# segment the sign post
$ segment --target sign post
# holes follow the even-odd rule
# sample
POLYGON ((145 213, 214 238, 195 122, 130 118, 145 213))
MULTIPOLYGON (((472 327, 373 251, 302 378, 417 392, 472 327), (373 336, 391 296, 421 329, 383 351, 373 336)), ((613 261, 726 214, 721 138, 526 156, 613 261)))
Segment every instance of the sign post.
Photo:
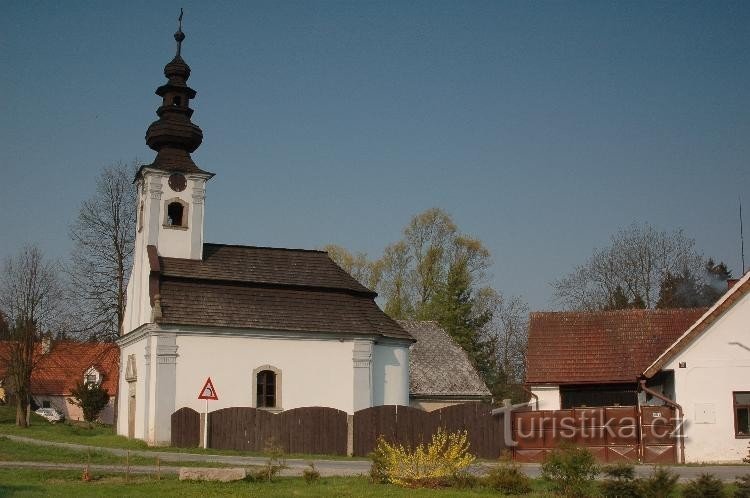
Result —
POLYGON ((218 400, 218 396, 212 382, 211 378, 209 376, 199 394, 198 399, 205 399, 203 437, 203 448, 207 450, 208 436, 208 400, 218 400))

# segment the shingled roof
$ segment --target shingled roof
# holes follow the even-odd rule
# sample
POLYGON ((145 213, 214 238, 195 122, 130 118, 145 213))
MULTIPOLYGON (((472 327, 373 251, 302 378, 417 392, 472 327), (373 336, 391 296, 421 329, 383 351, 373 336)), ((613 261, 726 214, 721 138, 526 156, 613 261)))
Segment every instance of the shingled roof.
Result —
POLYGON ((377 294, 363 286, 331 260, 325 251, 211 244, 205 244, 203 260, 194 260, 160 257, 157 262, 152 262, 152 277, 156 277, 158 288, 153 288, 151 293, 160 295, 161 316, 157 321, 162 324, 261 329, 302 332, 316 332, 357 335, 381 335, 387 337, 411 340, 411 336, 380 310, 374 300, 377 294))
POLYGON ((653 362, 705 312, 705 307, 696 309, 630 310, 591 312, 531 312, 527 356, 527 383, 534 384, 634 383, 646 368, 653 362))
MULTIPOLYGON (((113 343, 91 342, 53 341, 50 351, 42 354, 41 345, 37 345, 36 360, 36 365, 32 373, 31 388, 33 395, 69 395, 76 383, 83 380, 85 372, 92 366, 102 375, 102 386, 110 395, 114 395, 117 389, 120 351, 117 345, 113 343)), ((9 342, 0 342, 0 379, 6 375, 6 366, 3 359, 7 359, 9 350, 9 342)))
POLYGON ((410 396, 415 397, 478 397, 491 396, 490 392, 479 376, 464 350, 434 321, 407 321, 403 320, 398 322, 417 342, 412 345, 410 352, 410 396))

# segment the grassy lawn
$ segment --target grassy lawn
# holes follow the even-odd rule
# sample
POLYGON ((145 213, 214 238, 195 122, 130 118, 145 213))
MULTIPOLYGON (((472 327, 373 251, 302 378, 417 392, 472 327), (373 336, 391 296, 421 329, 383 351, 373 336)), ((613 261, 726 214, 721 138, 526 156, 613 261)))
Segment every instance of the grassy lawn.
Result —
MULTIPOLYGON (((32 413, 30 428, 23 428, 15 426, 15 406, 0 406, 0 434, 21 436, 48 441, 71 443, 84 445, 144 451, 157 451, 213 455, 266 456, 260 452, 246 452, 230 450, 191 448, 151 447, 141 440, 128 438, 117 435, 111 426, 95 425, 90 427, 86 424, 75 422, 67 422, 52 424, 32 413)), ((287 454, 286 458, 345 460, 366 460, 361 458, 343 456, 287 454)))
MULTIPOLYGON (((97 451, 79 451, 49 446, 42 447, 14 441, 0 435, 0 461, 48 462, 57 463, 68 463, 85 465, 87 463, 109 465, 119 465, 124 468, 127 464, 126 457, 119 456, 97 451)), ((227 465, 209 462, 193 462, 189 461, 176 463, 171 462, 166 458, 161 458, 161 465, 197 466, 204 467, 222 467, 227 465)), ((130 465, 157 465, 156 458, 136 456, 131 455, 129 459, 130 465)))
MULTIPOLYGON (((255 483, 242 481, 231 483, 181 482, 174 476, 164 477, 159 481, 149 476, 132 476, 126 484, 124 476, 111 474, 95 475, 91 482, 82 482, 80 472, 66 471, 10 470, 0 468, 0 496, 74 496, 78 497, 93 496, 165 496, 198 497, 221 496, 306 497, 326 496, 349 497, 404 497, 415 498, 436 496, 441 497, 499 496, 497 492, 486 489, 454 490, 406 489, 390 485, 374 484, 364 477, 338 478, 323 478, 309 485, 301 478, 280 478, 274 482, 255 483)), ((541 483, 535 483, 539 486, 536 493, 525 496, 533 497, 546 496, 541 483)))

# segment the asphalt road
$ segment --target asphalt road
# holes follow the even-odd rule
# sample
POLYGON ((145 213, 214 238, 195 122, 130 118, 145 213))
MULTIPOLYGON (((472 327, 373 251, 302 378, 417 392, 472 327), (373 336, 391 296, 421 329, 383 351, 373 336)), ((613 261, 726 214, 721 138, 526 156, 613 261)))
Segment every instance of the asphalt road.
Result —
MULTIPOLYGON (((154 458, 158 457, 164 464, 160 466, 163 473, 178 473, 180 462, 211 462, 241 467, 255 465, 264 465, 267 461, 266 457, 198 454, 143 450, 129 450, 130 455, 154 458)), ((298 475, 313 462, 317 470, 324 476, 354 476, 368 473, 370 468, 370 460, 286 459, 287 468, 281 474, 291 476, 298 475)), ((737 476, 750 474, 750 465, 676 465, 666 467, 679 475, 682 482, 693 479, 704 473, 710 473, 726 482, 733 482, 737 476)), ((90 450, 122 456, 126 455, 128 450, 114 448, 98 447, 76 444, 45 441, 18 436, 4 435, 10 440, 43 446, 54 446, 82 452, 90 450)), ((80 464, 29 462, 0 462, 0 467, 54 469, 83 469, 80 464)), ((531 477, 538 477, 542 474, 540 464, 521 464, 522 470, 531 477)), ((124 466, 108 465, 91 465, 92 470, 119 472, 124 472, 124 466)), ((131 472, 156 474, 156 466, 131 466, 131 472)), ((472 466, 472 472, 479 475, 484 474, 493 464, 481 463, 472 466)), ((653 466, 647 465, 636 465, 636 475, 647 476, 652 472, 653 466)))

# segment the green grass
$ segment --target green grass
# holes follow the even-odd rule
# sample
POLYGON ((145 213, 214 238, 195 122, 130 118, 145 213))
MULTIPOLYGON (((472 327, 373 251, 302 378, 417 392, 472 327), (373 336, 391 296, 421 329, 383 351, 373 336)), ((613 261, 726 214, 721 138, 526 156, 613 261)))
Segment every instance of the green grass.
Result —
MULTIPOLYGON (((15 406, 0 406, 0 435, 11 435, 27 437, 46 441, 61 442, 110 448, 181 453, 189 453, 209 455, 244 456, 267 456, 261 452, 246 452, 234 450, 228 450, 193 448, 151 447, 141 440, 128 438, 115 434, 113 427, 97 424, 90 426, 86 424, 77 422, 65 422, 52 424, 39 416, 32 414, 30 427, 23 428, 15 425, 15 406)), ((298 458, 302 459, 331 460, 367 460, 363 458, 329 455, 286 454, 286 458, 293 459, 298 458)))
MULTIPOLYGON (((401 497, 405 498, 495 496, 500 496, 497 492, 481 488, 465 490, 444 489, 440 490, 424 489, 406 489, 384 484, 375 484, 363 477, 351 477, 323 478, 309 485, 301 478, 280 478, 274 482, 253 483, 242 481, 231 483, 197 482, 181 482, 174 476, 167 476, 158 481, 152 476, 131 476, 127 484, 123 475, 94 473, 92 482, 82 482, 80 472, 68 471, 49 471, 0 469, 0 496, 73 496, 77 497, 96 496, 165 496, 198 497, 223 496, 302 497, 334 496, 341 497, 401 497)), ((544 493, 544 484, 536 482, 536 493, 526 496, 536 498, 549 495, 544 493)))
MULTIPOLYGON (((129 459, 124 456, 120 456, 94 450, 88 451, 79 451, 60 447, 32 445, 11 440, 0 435, 0 461, 68 463, 85 465, 87 463, 109 465, 120 465, 124 468, 129 460, 130 465, 157 465, 157 458, 131 455, 129 459)), ((163 456, 160 460, 162 465, 212 467, 223 467, 227 465, 211 462, 195 462, 189 461, 176 463, 163 456)))

